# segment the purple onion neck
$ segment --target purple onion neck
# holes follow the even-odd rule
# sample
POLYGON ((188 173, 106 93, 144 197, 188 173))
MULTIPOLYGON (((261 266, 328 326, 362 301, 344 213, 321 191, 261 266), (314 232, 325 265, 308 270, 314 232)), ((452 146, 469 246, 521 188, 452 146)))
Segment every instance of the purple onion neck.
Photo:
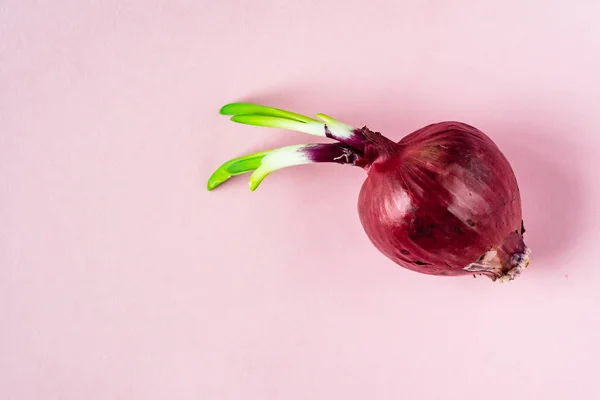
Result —
POLYGON ((356 151, 358 155, 354 163, 355 165, 363 168, 368 172, 372 165, 376 164, 395 157, 401 152, 401 145, 391 140, 380 133, 381 132, 372 131, 366 127, 354 130, 355 137, 360 138, 360 143, 358 143, 353 146, 350 144, 356 151))

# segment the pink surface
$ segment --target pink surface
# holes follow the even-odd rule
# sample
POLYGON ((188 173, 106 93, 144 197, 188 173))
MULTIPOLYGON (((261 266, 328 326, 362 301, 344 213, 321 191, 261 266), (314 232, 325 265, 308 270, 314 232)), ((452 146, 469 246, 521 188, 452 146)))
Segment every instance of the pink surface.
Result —
POLYGON ((600 328, 599 206, 600 3, 596 1, 414 1, 338 2, 214 1, 44 2, 4 0, 0 9, 0 399, 596 399, 600 328), (425 124, 445 119, 463 120, 485 131, 499 144, 515 168, 522 189, 527 240, 534 252, 531 266, 519 280, 501 286, 483 278, 437 278, 404 271, 379 254, 367 240, 356 214, 356 198, 365 175, 361 169, 334 165, 303 166, 273 173, 254 194, 248 191, 247 176, 232 180, 214 192, 205 191, 207 177, 222 161, 251 151, 319 139, 301 134, 232 124, 217 111, 224 103, 248 99, 309 114, 323 112, 356 125, 366 124, 396 140, 425 124))

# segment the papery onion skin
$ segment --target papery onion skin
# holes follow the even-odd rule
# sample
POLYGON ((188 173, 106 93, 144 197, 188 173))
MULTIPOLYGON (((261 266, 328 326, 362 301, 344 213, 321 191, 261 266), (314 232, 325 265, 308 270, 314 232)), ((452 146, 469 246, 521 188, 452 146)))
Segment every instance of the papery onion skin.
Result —
POLYGON ((522 239, 523 228, 520 192, 515 175, 507 159, 490 138, 476 128, 463 123, 450 121, 429 125, 406 136, 396 144, 373 132, 365 134, 372 139, 366 145, 365 155, 369 154, 373 161, 364 161, 368 174, 359 194, 358 211, 362 225, 370 240, 383 254, 404 268, 431 275, 450 275, 484 274, 493 279, 505 277, 513 268, 520 266, 519 274, 529 263, 528 251, 522 239))

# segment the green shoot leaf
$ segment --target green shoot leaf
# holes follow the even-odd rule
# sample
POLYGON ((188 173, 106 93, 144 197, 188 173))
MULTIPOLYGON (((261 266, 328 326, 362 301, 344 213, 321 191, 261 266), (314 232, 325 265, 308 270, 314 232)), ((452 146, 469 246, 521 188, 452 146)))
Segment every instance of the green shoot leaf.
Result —
POLYGON ((222 164, 211 176, 208 181, 207 187, 209 191, 214 189, 229 179, 233 176, 238 175, 256 170, 260 165, 263 158, 272 150, 268 150, 239 157, 228 161, 222 164))
POLYGON ((223 106, 220 111, 220 114, 225 115, 258 115, 275 117, 307 123, 314 122, 320 122, 315 119, 299 114, 288 111, 256 104, 246 103, 233 103, 223 106))
POLYGON ((301 122, 294 120, 276 117, 260 115, 247 115, 243 114, 241 115, 236 115, 231 118, 232 121, 244 124, 258 126, 292 130, 318 136, 325 136, 324 123, 316 121, 308 123, 301 122))

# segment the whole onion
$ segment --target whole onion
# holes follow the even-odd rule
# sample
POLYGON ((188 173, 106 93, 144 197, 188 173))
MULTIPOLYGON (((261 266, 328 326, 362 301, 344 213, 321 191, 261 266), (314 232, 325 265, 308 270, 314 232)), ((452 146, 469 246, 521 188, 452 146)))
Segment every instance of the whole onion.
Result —
POLYGON ((377 249, 400 266, 424 274, 449 276, 470 275, 485 275, 494 280, 506 281, 514 279, 529 265, 530 251, 523 241, 524 231, 520 195, 516 177, 506 157, 489 137, 477 129, 464 123, 448 121, 428 125, 404 137, 397 143, 366 127, 354 128, 323 114, 317 114, 318 120, 284 110, 249 103, 232 103, 221 108, 221 114, 232 115, 231 120, 239 123, 276 128, 289 129, 334 139, 338 143, 296 145, 256 153, 230 160, 217 169, 208 180, 208 189, 212 190, 232 176, 252 171, 249 188, 254 191, 268 174, 284 167, 321 162, 332 162, 363 167, 368 175, 362 186, 358 201, 358 214, 366 234, 377 249))

